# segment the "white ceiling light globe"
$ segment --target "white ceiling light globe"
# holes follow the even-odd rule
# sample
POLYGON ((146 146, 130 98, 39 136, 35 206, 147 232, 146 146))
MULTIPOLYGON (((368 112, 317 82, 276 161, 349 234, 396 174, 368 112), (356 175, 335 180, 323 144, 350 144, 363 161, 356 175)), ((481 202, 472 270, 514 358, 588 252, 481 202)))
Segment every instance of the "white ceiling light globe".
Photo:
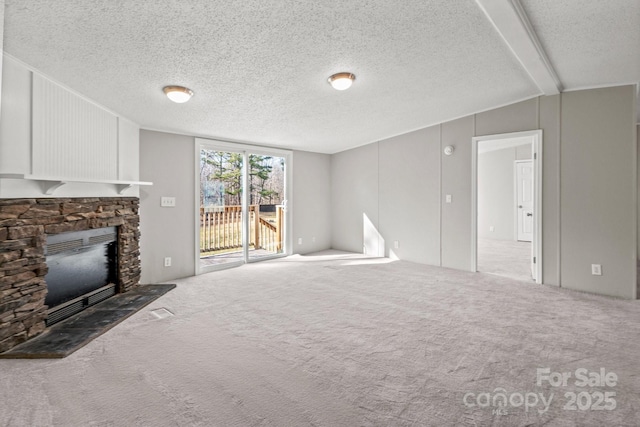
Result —
POLYGON ((356 76, 351 73, 344 72, 342 73, 338 73, 333 75, 328 78, 328 81, 334 89, 339 90, 345 90, 351 87, 356 76))
POLYGON ((172 101, 176 103, 184 103, 188 101, 194 95, 193 91, 185 87, 179 86, 167 86, 163 88, 163 90, 167 97, 172 101))

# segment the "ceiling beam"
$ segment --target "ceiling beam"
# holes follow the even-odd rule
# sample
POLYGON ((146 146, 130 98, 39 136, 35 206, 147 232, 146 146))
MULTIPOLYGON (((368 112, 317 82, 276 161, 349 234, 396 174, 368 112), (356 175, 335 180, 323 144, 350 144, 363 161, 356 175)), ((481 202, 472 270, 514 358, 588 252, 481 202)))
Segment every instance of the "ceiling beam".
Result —
POLYGON ((554 95, 562 92, 563 88, 561 83, 538 39, 527 16, 519 0, 475 0, 516 57, 544 95, 554 95))

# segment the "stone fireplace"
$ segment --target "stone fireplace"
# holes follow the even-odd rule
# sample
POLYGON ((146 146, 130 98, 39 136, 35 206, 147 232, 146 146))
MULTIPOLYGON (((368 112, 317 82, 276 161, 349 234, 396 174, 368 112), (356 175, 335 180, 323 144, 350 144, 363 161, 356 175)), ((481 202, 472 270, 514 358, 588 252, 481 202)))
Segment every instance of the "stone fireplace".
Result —
POLYGON ((5 351, 25 341, 38 335, 44 331, 48 308, 45 304, 47 289, 45 278, 48 270, 45 255, 47 235, 111 227, 117 228, 117 274, 116 293, 125 292, 138 284, 140 277, 139 242, 139 199, 135 197, 102 197, 97 198, 72 198, 0 199, 0 353, 5 351))

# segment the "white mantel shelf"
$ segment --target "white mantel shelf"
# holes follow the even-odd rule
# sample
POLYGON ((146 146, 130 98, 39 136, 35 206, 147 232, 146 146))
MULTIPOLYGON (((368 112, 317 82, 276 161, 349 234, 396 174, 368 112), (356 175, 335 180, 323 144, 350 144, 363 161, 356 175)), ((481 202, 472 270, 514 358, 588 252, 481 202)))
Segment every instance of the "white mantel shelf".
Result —
POLYGON ((154 184, 152 182, 138 181, 106 180, 99 180, 75 178, 65 178, 57 177, 39 176, 28 174, 14 174, 0 173, 0 178, 5 179, 21 179, 41 182, 40 183, 43 189, 43 194, 48 195, 53 195, 58 188, 68 183, 110 184, 115 185, 119 194, 123 194, 128 189, 134 186, 150 186, 154 184))

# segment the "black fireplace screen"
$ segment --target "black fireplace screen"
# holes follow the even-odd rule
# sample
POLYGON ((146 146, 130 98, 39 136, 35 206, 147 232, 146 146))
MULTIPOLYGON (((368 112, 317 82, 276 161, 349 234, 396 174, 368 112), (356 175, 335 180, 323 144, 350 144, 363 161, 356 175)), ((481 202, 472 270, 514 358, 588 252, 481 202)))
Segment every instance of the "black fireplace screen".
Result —
POLYGON ((48 292, 44 303, 51 308, 83 296, 109 284, 117 284, 117 231, 115 227, 104 228, 75 232, 63 233, 47 236, 47 243, 45 251, 48 272, 45 278, 47 285, 48 292))

